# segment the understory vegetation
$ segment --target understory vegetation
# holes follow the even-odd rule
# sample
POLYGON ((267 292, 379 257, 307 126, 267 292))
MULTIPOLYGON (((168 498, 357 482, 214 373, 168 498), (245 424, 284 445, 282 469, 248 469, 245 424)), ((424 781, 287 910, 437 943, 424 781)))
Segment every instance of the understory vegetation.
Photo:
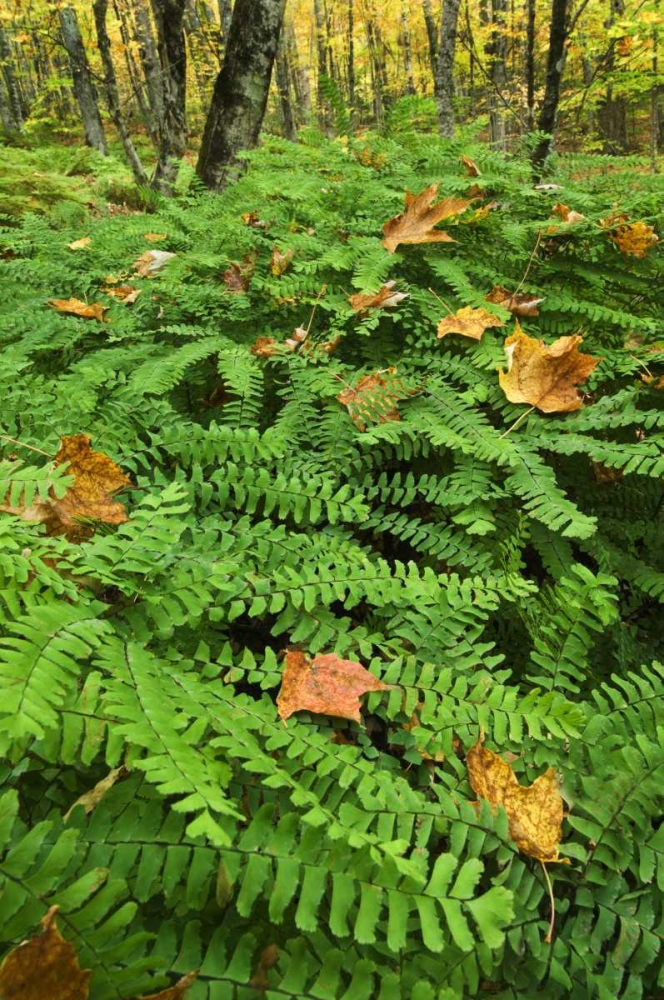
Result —
POLYGON ((247 174, 217 199, 186 178, 174 199, 143 202, 140 193, 97 173, 91 198, 63 174, 57 209, 29 197, 0 228, 0 941, 5 952, 33 933, 51 905, 91 979, 92 1000, 137 998, 199 969, 186 999, 451 1000, 488 996, 503 1000, 652 1000, 661 995, 664 865, 661 641, 664 588, 661 273, 656 244, 620 239, 635 221, 656 228, 662 177, 615 169, 610 158, 569 157, 534 187, 526 158, 505 158, 466 136, 452 142, 405 131, 332 142, 305 128, 297 145, 273 137, 250 155, 247 174), (469 783, 464 755, 482 737, 526 786, 553 767, 566 804, 559 863, 545 866, 517 849, 504 811, 479 802, 469 783), (601 359, 582 388, 582 408, 551 414, 508 401, 498 379, 517 321, 526 334, 547 344, 580 333, 583 352, 601 359), (364 697, 361 723, 299 711, 283 723, 277 709, 285 649, 354 659, 389 687, 364 697), (29 513, 73 489, 67 465, 53 462, 62 438, 83 433, 131 482, 118 496, 129 520, 54 532, 29 513), (403 211, 404 195, 436 183, 439 197, 471 198, 472 206, 442 224, 454 241, 384 248, 382 225, 403 211), (435 333, 441 320, 465 307, 488 309, 504 325, 487 328, 479 340, 435 333), (485 296, 498 286, 537 303, 520 316, 485 296), (378 293, 390 281, 396 302, 354 309, 350 296, 378 293), (91 318, 48 303, 72 298, 99 308, 91 318), (371 398, 362 399, 360 379, 373 376, 371 398))

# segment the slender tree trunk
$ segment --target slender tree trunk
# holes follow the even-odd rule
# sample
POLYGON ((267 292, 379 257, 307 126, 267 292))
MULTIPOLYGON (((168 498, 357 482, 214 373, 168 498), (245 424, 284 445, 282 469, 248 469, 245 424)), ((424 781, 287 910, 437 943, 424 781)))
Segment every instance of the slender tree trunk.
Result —
POLYGON ((538 122, 538 130, 547 134, 546 138, 542 139, 533 150, 531 161, 536 176, 540 175, 545 161, 549 153, 556 120, 560 95, 560 89, 565 61, 565 48, 567 37, 567 17, 569 0, 552 0, 548 55, 544 98, 538 122))
POLYGON ((159 135, 160 141, 158 158, 152 180, 153 187, 165 194, 171 194, 177 177, 180 161, 185 152, 187 135, 186 114, 186 52, 183 25, 185 0, 152 0, 153 11, 157 28, 158 49, 163 87, 164 110, 159 125, 159 135))
POLYGON ((139 0, 134 9, 135 21, 134 36, 138 44, 139 57, 144 75, 149 108, 146 124, 150 135, 154 142, 158 147, 158 124, 163 116, 163 90, 159 60, 150 17, 150 10, 143 0, 139 0))
POLYGON ((532 132, 534 127, 535 93, 535 44, 536 22, 536 0, 527 0, 526 47, 526 75, 527 109, 526 127, 528 132, 532 132))
POLYGON ((107 148, 98 103, 97 95, 91 75, 79 28, 75 10, 69 6, 60 10, 59 17, 64 45, 68 55, 73 79, 73 90, 78 103, 85 132, 86 143, 106 156, 107 148))
POLYGON ((126 122, 122 113, 116 77, 111 52, 111 45, 106 26, 106 19, 109 0, 94 0, 93 7, 98 45, 104 71, 106 94, 110 114, 119 135, 127 161, 137 184, 147 186, 148 178, 128 132, 126 122))
POLYGON ((218 192, 229 182, 232 173, 241 167, 236 155, 242 150, 253 147, 257 142, 266 107, 272 70, 285 8, 285 0, 236 0, 223 66, 216 80, 212 102, 206 124, 196 171, 205 185, 218 192))
POLYGON ((660 118, 659 100, 660 88, 657 83, 658 77, 658 58, 657 31, 653 28, 652 35, 652 43, 653 47, 652 66, 653 85, 650 94, 650 160, 652 173, 658 173, 657 157, 661 134, 659 116, 660 118))
MULTIPOLYGON (((627 108, 625 99, 614 95, 612 83, 609 79, 604 100, 598 109, 598 121, 604 140, 604 152, 609 153, 618 153, 625 152, 627 145, 627 108)), ((624 0, 610 0, 609 15, 605 23, 605 28, 610 32, 617 18, 623 16, 625 12, 624 0)), ((614 72, 616 51, 615 44, 617 39, 613 39, 604 64, 605 71, 610 75, 614 72)))
POLYGON ((288 56, 288 63, 292 73, 293 89, 296 98, 297 116, 300 123, 307 123, 311 117, 311 97, 308 68, 301 63, 296 37, 292 21, 285 22, 283 29, 288 56))
POLYGON ((13 120, 5 92, 5 87, 2 79, 0 77, 0 122, 4 131, 10 131, 14 126, 13 120))
POLYGON ((431 4, 431 0, 423 0, 423 13, 425 21, 431 68, 434 80, 434 88, 436 83, 438 44, 438 33, 436 27, 435 19, 431 4))
POLYGON ((355 73, 354 42, 354 0, 348 0, 348 6, 347 10, 348 20, 348 42, 347 65, 348 91, 348 99, 351 124, 353 123, 355 111, 355 92, 356 88, 355 73))
POLYGON ((24 122, 22 103, 17 78, 15 73, 10 43, 1 24, 0 27, 0 61, 2 65, 2 71, 7 91, 7 104, 12 120, 13 127, 22 130, 24 122))
POLYGON ((293 142, 297 142, 297 130, 291 97, 290 79, 285 39, 282 35, 279 42, 276 59, 276 75, 284 137, 293 142))
POLYGON ((136 101, 140 115, 156 147, 158 147, 158 137, 155 130, 150 131, 151 125, 150 114, 146 100, 145 89, 133 53, 131 42, 135 33, 127 6, 127 0, 112 0, 112 7, 119 26, 125 64, 132 94, 136 101))
POLYGON ((413 72, 412 49, 411 34, 408 19, 408 13, 405 0, 402 0, 401 9, 401 46, 404 57, 404 68, 406 80, 406 94, 415 94, 415 85, 413 72))
POLYGON ((506 88, 507 77, 506 54, 507 50, 506 25, 507 0, 493 0, 492 9, 492 31, 490 41, 486 48, 486 52, 490 57, 489 74, 492 88, 490 95, 490 140, 493 146, 504 151, 506 142, 504 93, 506 88))
POLYGON ((230 0, 218 0, 219 16, 222 36, 225 48, 228 38, 232 17, 232 9, 230 0))
POLYGON ((330 73, 327 63, 327 48, 325 36, 325 24, 321 0, 315 0, 313 5, 316 41, 317 63, 317 77, 316 100, 319 128, 329 136, 331 132, 331 117, 328 103, 324 96, 325 80, 330 78, 330 73))
POLYGON ((443 0, 442 21, 434 79, 437 83, 436 88, 436 98, 438 125, 440 136, 450 139, 454 133, 454 63, 456 44, 457 28, 460 0, 443 0))

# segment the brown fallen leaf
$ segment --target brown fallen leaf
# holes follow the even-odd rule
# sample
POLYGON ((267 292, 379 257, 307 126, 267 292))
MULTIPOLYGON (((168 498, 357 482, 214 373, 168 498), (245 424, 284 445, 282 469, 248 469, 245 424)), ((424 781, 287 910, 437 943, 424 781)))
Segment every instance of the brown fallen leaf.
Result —
POLYGON ((580 353, 577 349, 584 339, 578 335, 562 337, 550 345, 524 334, 517 323, 517 329, 505 342, 504 348, 508 358, 508 370, 499 372, 500 385, 508 399, 515 403, 527 403, 545 413, 576 411, 582 406, 582 398, 575 386, 585 382, 601 359, 580 353))
POLYGON ((249 986, 258 991, 265 992, 269 987, 269 980, 268 973, 277 963, 279 959, 279 949, 274 943, 267 946, 262 952, 258 963, 249 981, 249 986))
POLYGON ((87 248, 91 244, 92 240, 91 237, 87 236, 67 244, 68 248, 75 251, 87 248))
POLYGON ((482 308, 463 307, 453 314, 446 317, 439 322, 437 329, 437 337, 442 338, 450 334, 455 333, 477 340, 481 339, 483 332, 488 328, 505 326, 504 322, 494 315, 482 308))
POLYGON ((368 671, 358 662, 339 658, 335 653, 316 656, 312 661, 305 653, 290 649, 286 654, 285 665, 280 692, 276 698, 280 718, 285 721, 295 712, 302 710, 361 722, 359 697, 366 692, 387 690, 391 687, 385 684, 368 671))
POLYGON ((494 287, 490 292, 485 295, 485 299, 491 303, 500 305, 510 311, 513 315, 525 317, 533 317, 539 315, 538 306, 545 299, 542 297, 535 297, 526 293, 512 293, 500 285, 494 287))
POLYGON ((116 298, 125 305, 133 304, 141 294, 142 290, 126 284, 119 284, 111 287, 106 286, 102 287, 101 291, 110 296, 116 298))
POLYGON ((241 214, 241 218, 245 225, 254 228, 266 230, 268 227, 267 223, 259 218, 258 213, 254 211, 241 214))
POLYGON ((502 806, 508 817, 510 837, 521 852, 544 863, 551 862, 570 863, 565 859, 559 857, 559 844, 562 837, 563 803, 555 770, 551 767, 528 787, 520 785, 510 765, 504 761, 494 752, 483 747, 482 738, 467 752, 466 761, 470 784, 476 794, 490 803, 494 808, 502 806))
POLYGON ((105 795, 115 783, 124 778, 129 772, 125 766, 121 765, 120 767, 114 768, 89 791, 80 796, 67 811, 63 816, 63 821, 66 823, 74 809, 78 806, 83 806, 85 814, 88 815, 99 805, 105 795))
POLYGON ((272 250, 270 257, 270 270, 273 275, 277 277, 282 275, 288 268, 294 256, 294 251, 288 247, 283 253, 276 244, 272 250))
POLYGON ((383 375, 394 376, 396 368, 389 368, 383 371, 362 376, 353 387, 349 387, 337 395, 337 400, 347 407, 351 419, 360 431, 364 431, 368 421, 374 423, 384 423, 390 421, 399 421, 400 417, 396 404, 402 396, 394 379, 386 380, 383 375))
POLYGON ((271 357, 279 352, 279 343, 275 338, 271 337, 259 336, 251 347, 249 352, 258 357, 271 357))
POLYGON ((558 215, 561 221, 571 224, 577 223, 585 219, 584 215, 559 202, 554 205, 552 209, 552 214, 558 215))
POLYGON ((158 233, 151 232, 143 234, 143 238, 147 241, 152 243, 166 240, 169 238, 169 234, 165 233, 158 233))
POLYGON ((255 268, 256 258, 254 253, 247 253, 243 257, 241 262, 232 262, 225 272, 222 275, 222 279, 229 292, 236 294, 240 294, 246 292, 255 268))
POLYGON ((365 313, 371 309, 375 309, 395 307, 402 301, 409 297, 408 293, 399 292, 395 291, 396 281, 391 280, 381 286, 377 293, 371 294, 367 294, 357 293, 349 297, 348 301, 351 307, 356 313, 361 314, 365 313))
POLYGON ((468 177, 476 177, 481 176, 481 172, 474 161, 469 157, 465 155, 461 155, 459 159, 465 170, 468 177))
POLYGON ((104 315, 108 308, 100 303, 89 304, 73 297, 65 300, 61 299, 52 299, 48 300, 47 304, 59 312, 66 314, 88 319, 94 319, 100 322, 105 322, 104 315))
POLYGON ((631 223, 618 226, 610 237, 623 255, 639 258, 644 258, 648 249, 656 245, 660 241, 652 226, 642 221, 637 221, 631 223))
POLYGON ((151 278, 155 276, 177 255, 173 252, 156 250, 148 250, 139 257, 133 264, 133 268, 140 277, 151 278))
POLYGON ((436 242, 455 242, 447 232, 433 228, 440 221, 461 214, 470 206, 472 200, 450 196, 435 204, 432 204, 438 192, 438 185, 434 183, 416 195, 406 191, 405 200, 405 210, 399 215, 387 221, 383 227, 384 238, 382 242, 386 250, 393 253, 400 244, 418 244, 436 242))
POLYGON ((192 984, 199 974, 197 970, 184 975, 176 984, 157 993, 143 996, 139 998, 135 998, 135 1000, 182 1000, 186 991, 192 984))
POLYGON ((60 500, 53 496, 45 500, 38 500, 30 507, 13 507, 0 504, 0 511, 14 514, 27 521, 44 523, 48 535, 64 535, 71 540, 85 540, 93 534, 94 528, 80 519, 118 525, 128 520, 123 503, 113 498, 116 492, 131 485, 130 480, 109 457, 90 448, 90 436, 83 433, 61 438, 61 446, 54 460, 56 466, 68 463, 67 472, 75 477, 74 483, 60 500))
POLYGON ((42 933, 20 944, 7 954, 0 967, 0 997, 4 1000, 81 1000, 87 1000, 89 993, 89 981, 93 970, 81 970, 74 946, 61 936, 56 923, 57 906, 52 906, 41 920, 42 933))

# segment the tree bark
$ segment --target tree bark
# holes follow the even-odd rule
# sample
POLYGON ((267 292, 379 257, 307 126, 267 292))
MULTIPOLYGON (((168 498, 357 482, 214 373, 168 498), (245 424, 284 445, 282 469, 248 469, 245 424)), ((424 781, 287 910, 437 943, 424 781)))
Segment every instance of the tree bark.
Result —
POLYGON ((283 37, 279 41, 276 59, 276 75, 284 137, 293 142, 297 142, 297 130, 291 96, 290 80, 287 53, 285 41, 283 37))
POLYGON ((257 141, 266 108, 271 75, 284 14, 285 0, 236 0, 223 66, 216 80, 213 97, 206 124, 197 166, 197 173, 205 185, 216 192, 222 190, 241 166, 237 156, 241 150, 253 147, 257 141))
POLYGON ((186 52, 183 25, 185 0, 151 0, 157 29, 158 49, 163 89, 163 114, 159 123, 159 153, 152 180, 153 187, 165 194, 171 194, 177 177, 180 161, 185 152, 187 135, 186 116, 186 52))
POLYGON ((454 133, 454 63, 456 44, 457 28, 460 0, 443 0, 442 20, 434 78, 438 125, 440 136, 450 139, 454 133))
POLYGON ((106 26, 107 9, 109 0, 94 0, 93 7, 98 45, 104 71, 106 94, 110 115, 118 132, 126 158, 137 184, 147 186, 148 178, 129 134, 121 107, 116 77, 111 52, 111 45, 106 26))
POLYGON ((355 73, 354 42, 354 0, 348 0, 348 6, 347 10, 348 18, 348 29, 347 75, 348 87, 348 98, 351 126, 354 120, 355 108, 355 92, 356 88, 355 73))
POLYGON ((218 0, 219 15, 221 30, 224 46, 226 45, 230 28, 232 17, 232 9, 230 0, 218 0))
POLYGON ((12 121, 13 127, 21 130, 24 124, 23 111, 19 86, 14 70, 14 66, 10 44, 3 28, 0 24, 0 60, 2 64, 2 71, 7 91, 7 105, 12 121))
MULTIPOLYGON (((627 109, 625 99, 614 96, 612 83, 609 79, 604 100, 598 109, 598 121, 604 140, 604 152, 612 154, 625 152, 627 147, 627 109)), ((625 11, 624 0, 610 0, 609 15, 604 25, 608 33, 618 17, 623 16, 625 11)), ((615 71, 616 39, 614 38, 607 54, 604 66, 605 71, 610 75, 615 71)))
POLYGON ((542 168, 549 153, 556 120, 560 95, 560 89, 565 60, 565 49, 568 28, 567 19, 569 0, 552 0, 545 91, 537 128, 547 136, 537 143, 531 156, 531 162, 536 176, 540 176, 542 168))
POLYGON ((408 12, 404 0, 402 0, 401 9, 401 19, 400 46, 403 52, 404 58, 404 69, 406 80, 406 85, 405 89, 407 94, 415 94, 415 85, 413 72, 412 49, 411 36, 408 18, 408 12))
POLYGON ((526 78, 527 108, 526 127, 528 132, 532 132, 534 125, 535 93, 535 45, 536 23, 536 0, 527 0, 526 48, 526 78))
POLYGON ((158 55, 152 28, 149 7, 144 4, 143 0, 139 0, 134 9, 135 23, 134 36, 138 44, 139 57, 144 76, 149 107, 147 124, 148 132, 158 146, 158 125, 163 116, 163 89, 158 55))
POLYGON ((504 151, 506 139, 505 129, 504 100, 504 93, 507 81, 506 52, 507 54, 506 24, 507 0, 493 0, 492 11, 492 31, 489 43, 486 47, 486 52, 490 56, 489 73, 492 89, 490 96, 490 140, 493 146, 504 151))
POLYGON ((97 93, 93 82, 79 28, 75 10, 69 6, 60 10, 59 17, 64 45, 68 55, 73 79, 73 90, 78 103, 85 132, 86 143, 106 156, 107 148, 98 103, 97 93))

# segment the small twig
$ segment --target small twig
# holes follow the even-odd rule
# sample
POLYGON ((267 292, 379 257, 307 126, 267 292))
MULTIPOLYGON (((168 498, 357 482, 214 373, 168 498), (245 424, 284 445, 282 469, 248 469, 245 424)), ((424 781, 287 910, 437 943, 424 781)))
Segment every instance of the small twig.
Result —
POLYGON ((428 290, 448 311, 449 314, 454 314, 454 310, 448 305, 448 303, 443 300, 442 297, 437 294, 433 289, 429 287, 428 290))
POLYGON ((320 300, 327 290, 327 286, 325 283, 320 290, 315 300, 310 316, 308 324, 306 328, 307 335, 309 334, 313 321, 320 300))
POLYGON ((513 294, 513 298, 516 296, 528 277, 532 264, 539 248, 542 236, 542 231, 541 228, 538 232, 536 242, 528 262, 525 272, 513 294))
POLYGON ((504 438, 510 433, 514 430, 535 410, 534 404, 521 414, 515 421, 504 433, 500 435, 499 440, 504 438))
POLYGON ((551 944, 553 940, 553 936, 555 921, 555 899, 552 885, 548 871, 544 862, 540 861, 544 874, 549 894, 551 909, 550 921, 544 943, 551 944))
POLYGON ((7 435, 0 434, 0 439, 16 445, 20 447, 25 448, 45 456, 50 459, 52 455, 41 449, 31 445, 26 444, 7 435))

